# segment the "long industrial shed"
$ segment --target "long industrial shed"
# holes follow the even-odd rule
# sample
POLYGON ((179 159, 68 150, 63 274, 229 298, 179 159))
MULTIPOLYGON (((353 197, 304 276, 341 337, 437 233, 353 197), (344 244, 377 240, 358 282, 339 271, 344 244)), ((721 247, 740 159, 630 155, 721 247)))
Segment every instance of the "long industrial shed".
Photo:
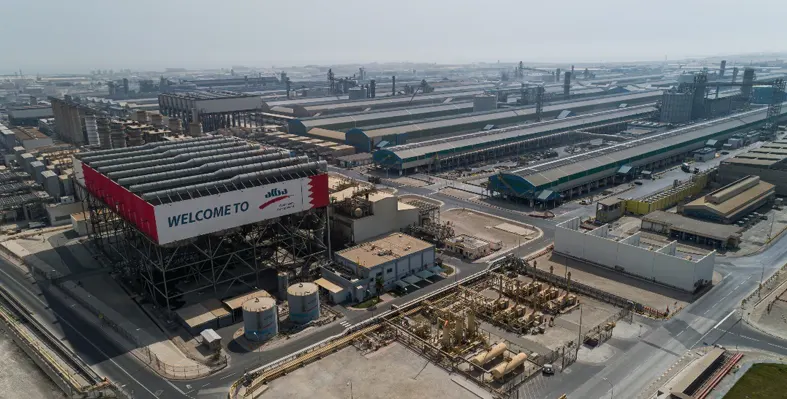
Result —
MULTIPOLYGON (((410 140, 445 134, 455 134, 483 129, 486 125, 509 125, 521 123, 533 119, 536 113, 534 108, 522 108, 478 113, 460 117, 426 121, 411 122, 394 126, 366 129, 351 128, 346 135, 347 144, 354 146, 357 150, 369 152, 383 141, 396 145, 403 144, 410 140)), ((564 110, 579 112, 613 108, 653 103, 662 96, 662 91, 656 90, 616 96, 610 96, 573 102, 543 106, 542 114, 544 118, 554 117, 564 110)))
POLYGON ((374 162, 381 167, 402 171, 434 165, 441 160, 492 147, 505 145, 557 133, 627 120, 639 118, 652 114, 656 109, 651 106, 636 106, 622 109, 612 110, 563 119, 546 121, 532 124, 523 127, 519 126, 461 135, 448 138, 431 140, 410 144, 400 145, 382 149, 373 153, 374 162))
POLYGON ((468 90, 458 92, 435 94, 418 94, 414 97, 407 95, 392 97, 379 97, 371 99, 356 100, 334 103, 317 104, 300 106, 296 105, 291 105, 296 111, 295 117, 321 116, 354 112, 362 112, 372 110, 380 110, 392 108, 403 107, 411 105, 436 104, 471 100, 474 96, 483 92, 483 90, 468 90))
MULTIPOLYGON (((567 199, 616 183, 617 176, 634 173, 638 170, 655 170, 682 160, 692 151, 702 147, 708 139, 725 139, 737 131, 762 125, 766 118, 766 109, 757 109, 681 128, 641 139, 628 142, 570 157, 494 175, 489 178, 489 190, 494 195, 529 201, 531 205, 567 199)), ((784 111, 779 118, 784 118, 784 111)))
MULTIPOLYGON (((404 122, 472 113, 474 108, 473 102, 453 102, 448 104, 415 106, 402 109, 395 109, 376 112, 365 112, 341 115, 305 118, 294 118, 288 122, 289 134, 306 135, 312 128, 319 128, 337 131, 346 131, 353 128, 359 128, 404 122)), ((580 96, 603 95, 606 90, 595 88, 580 88, 576 91, 572 92, 574 97, 580 96)))

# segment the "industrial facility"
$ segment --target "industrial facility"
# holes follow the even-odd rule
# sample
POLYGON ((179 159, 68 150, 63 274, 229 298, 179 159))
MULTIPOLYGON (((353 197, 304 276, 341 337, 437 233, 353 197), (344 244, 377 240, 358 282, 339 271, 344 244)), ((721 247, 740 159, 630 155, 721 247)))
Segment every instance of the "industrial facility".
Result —
POLYGON ((387 169, 395 170, 400 174, 406 171, 422 169, 438 171, 447 168, 471 164, 479 160, 500 158, 542 148, 548 148, 563 142, 569 142, 573 136, 583 136, 589 139, 600 137, 590 133, 572 132, 595 126, 613 124, 617 122, 641 118, 653 113, 656 109, 647 105, 620 110, 606 111, 563 119, 540 122, 523 127, 518 126, 466 134, 381 149, 373 153, 375 164, 387 169))
POLYGON ((136 280, 139 289, 168 309, 173 309, 178 298, 210 288, 215 292, 225 292, 239 282, 254 284, 261 270, 272 268, 295 277, 308 275, 326 257, 325 234, 325 208, 328 204, 328 181, 325 161, 310 161, 306 156, 293 156, 290 152, 233 138, 207 136, 199 138, 116 149, 84 152, 75 155, 73 167, 76 181, 87 201, 94 239, 107 256, 116 261, 136 280), (193 273, 195 269, 215 264, 210 272, 193 273))
MULTIPOLYGON (((668 165, 676 164, 696 149, 703 148, 708 139, 725 139, 732 136, 737 131, 756 128, 770 122, 770 117, 766 109, 757 109, 703 122, 582 154, 502 173, 489 177, 489 188, 494 195, 526 201, 532 206, 538 203, 568 199, 626 180, 629 173, 635 175, 644 170, 657 170, 668 165)), ((779 113, 778 118, 782 119, 785 113, 779 113)))
POLYGON ((692 293, 711 283, 716 253, 713 252, 696 260, 680 256, 677 251, 677 242, 673 242, 657 249, 641 242, 639 233, 620 239, 609 234, 609 225, 603 225, 589 231, 582 231, 579 218, 574 218, 556 225, 555 237, 555 252, 567 256, 579 259, 594 265, 629 274, 651 281, 692 293))

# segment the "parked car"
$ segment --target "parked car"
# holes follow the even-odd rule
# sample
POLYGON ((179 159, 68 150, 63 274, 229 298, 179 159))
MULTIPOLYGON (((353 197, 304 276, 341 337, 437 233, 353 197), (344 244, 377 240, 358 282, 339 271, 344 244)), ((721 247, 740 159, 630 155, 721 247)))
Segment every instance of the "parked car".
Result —
POLYGON ((542 369, 543 374, 548 375, 553 375, 555 372, 554 368, 552 364, 545 364, 542 369))

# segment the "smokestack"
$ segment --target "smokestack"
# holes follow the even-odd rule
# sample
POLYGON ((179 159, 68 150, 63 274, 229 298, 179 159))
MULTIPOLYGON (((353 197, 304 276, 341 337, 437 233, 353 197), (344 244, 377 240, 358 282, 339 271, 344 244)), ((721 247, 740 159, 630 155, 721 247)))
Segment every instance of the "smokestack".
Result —
POLYGON ((724 77, 726 66, 726 60, 722 60, 720 66, 719 78, 720 77, 724 77))
POLYGON ((563 90, 564 88, 564 95, 567 99, 568 98, 570 94, 570 84, 571 76, 572 76, 571 72, 565 72, 564 85, 563 90))
POLYGON ((396 94, 396 76, 392 76, 392 95, 395 96, 396 94))
POLYGON ((376 83, 375 79, 371 79, 370 84, 371 98, 375 98, 376 92, 376 83))
POLYGON ((561 72, 560 68, 557 68, 555 72, 555 82, 559 82, 560 80, 560 76, 561 72))

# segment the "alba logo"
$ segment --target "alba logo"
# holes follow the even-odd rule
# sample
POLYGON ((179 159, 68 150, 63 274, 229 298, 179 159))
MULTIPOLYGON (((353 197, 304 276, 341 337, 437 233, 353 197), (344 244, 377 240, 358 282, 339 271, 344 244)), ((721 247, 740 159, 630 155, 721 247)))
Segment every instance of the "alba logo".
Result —
POLYGON ((271 191, 266 194, 265 193, 265 198, 271 198, 288 194, 288 193, 287 189, 281 190, 277 188, 273 188, 271 191))
POLYGON ((283 200, 287 198, 291 197, 291 195, 287 195, 288 193, 287 189, 281 190, 277 188, 272 188, 269 192, 265 194, 264 198, 269 198, 269 200, 260 205, 259 208, 260 210, 264 209, 272 204, 283 200))

